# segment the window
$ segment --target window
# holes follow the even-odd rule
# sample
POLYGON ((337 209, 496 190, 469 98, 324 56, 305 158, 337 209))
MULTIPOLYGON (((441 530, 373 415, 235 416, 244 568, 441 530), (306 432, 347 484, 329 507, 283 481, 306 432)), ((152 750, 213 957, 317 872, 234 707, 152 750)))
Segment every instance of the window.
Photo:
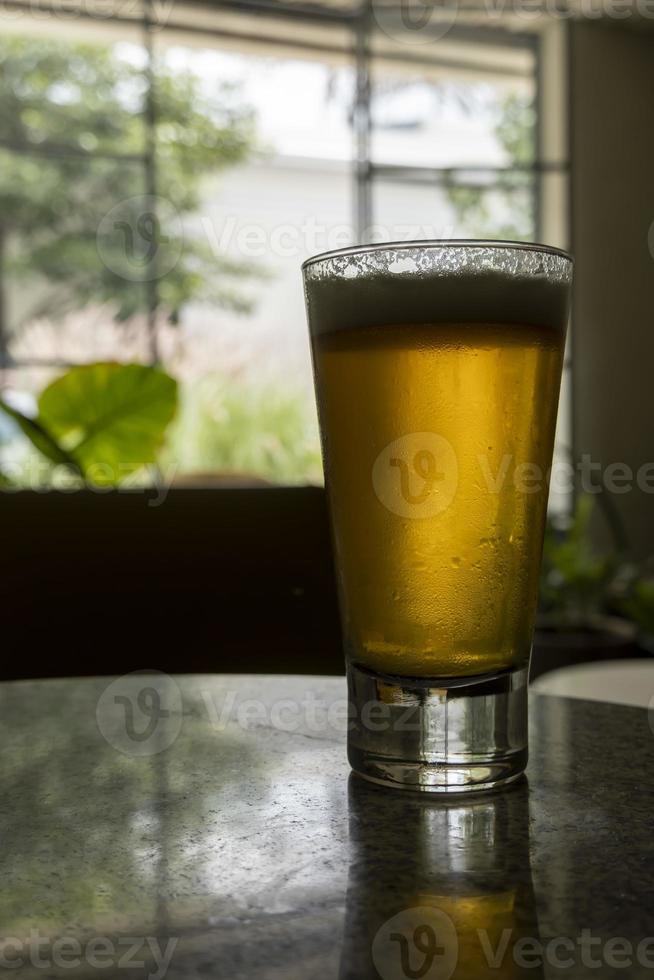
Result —
MULTIPOLYGON (((217 473, 247 474, 273 482, 320 482, 321 470, 299 265, 311 253, 364 241, 434 237, 491 237, 543 239, 566 246, 567 157, 561 120, 564 96, 557 84, 564 54, 558 26, 527 35, 492 27, 454 27, 429 45, 408 43, 388 22, 358 17, 341 4, 299 9, 279 4, 262 10, 178 5, 156 9, 145 3, 112 20, 91 5, 67 19, 60 8, 36 16, 16 3, 20 17, 3 10, 0 37, 2 131, 0 135, 0 195, 7 217, 0 231, 0 363, 4 391, 18 406, 28 407, 44 384, 69 364, 105 359, 162 363, 181 383, 181 405, 161 461, 181 480, 203 482, 217 473)), ((7 419, 0 418, 1 458, 25 461, 28 485, 36 479, 29 448, 7 419)), ((52 482, 52 467, 39 468, 37 482, 52 482)))

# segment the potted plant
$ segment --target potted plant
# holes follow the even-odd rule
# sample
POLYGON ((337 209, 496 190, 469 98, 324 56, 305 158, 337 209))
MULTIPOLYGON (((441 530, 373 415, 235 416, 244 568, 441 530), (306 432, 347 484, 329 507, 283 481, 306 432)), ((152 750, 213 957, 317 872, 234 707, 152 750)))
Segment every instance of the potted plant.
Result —
POLYGON ((611 613, 614 584, 620 576, 624 566, 620 559, 620 549, 613 554, 598 554, 591 542, 589 530, 594 508, 594 497, 584 494, 578 496, 573 515, 569 519, 551 518, 546 529, 541 577, 539 613, 535 633, 531 675, 532 679, 546 671, 569 665, 637 655, 636 628, 625 616, 611 613))
POLYGON ((649 654, 654 654, 654 571, 651 559, 644 569, 638 570, 631 574, 626 584, 622 590, 622 594, 619 600, 619 608, 635 625, 637 632, 637 641, 640 648, 649 654))

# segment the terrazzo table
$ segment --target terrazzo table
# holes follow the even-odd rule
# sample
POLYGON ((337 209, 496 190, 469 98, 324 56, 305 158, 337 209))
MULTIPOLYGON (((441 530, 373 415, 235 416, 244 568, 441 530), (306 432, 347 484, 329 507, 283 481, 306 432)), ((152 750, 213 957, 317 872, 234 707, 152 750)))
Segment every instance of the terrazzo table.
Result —
POLYGON ((516 977, 654 977, 654 737, 646 710, 534 695, 528 781, 498 794, 441 801, 377 788, 350 776, 345 756, 344 681, 330 677, 176 677, 136 674, 111 682, 108 678, 0 684, 2 796, 0 806, 0 969, 11 977, 144 977, 289 980, 516 977))

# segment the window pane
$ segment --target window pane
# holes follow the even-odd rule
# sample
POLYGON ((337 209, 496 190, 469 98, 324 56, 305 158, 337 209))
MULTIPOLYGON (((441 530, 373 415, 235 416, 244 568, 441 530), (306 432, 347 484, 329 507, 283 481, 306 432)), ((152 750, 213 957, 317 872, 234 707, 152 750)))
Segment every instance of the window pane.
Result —
POLYGON ((572 394, 571 390, 572 380, 570 366, 565 366, 563 373, 553 459, 553 477, 551 481, 548 505, 550 513, 565 514, 570 512, 573 488, 569 473, 572 457, 571 430, 572 408, 571 402, 572 394))
POLYGON ((475 184, 465 183, 430 184, 426 182, 376 180, 373 186, 373 205, 375 221, 372 231, 375 241, 419 238, 495 238, 529 240, 534 237, 533 183, 530 177, 510 180, 503 178, 499 183, 494 173, 475 174, 475 184))
MULTIPOLYGON (((518 60, 513 67, 508 56, 504 67, 481 68, 448 66, 448 41, 442 39, 434 49, 440 54, 441 63, 415 60, 415 50, 393 50, 393 58, 376 59, 372 64, 371 139, 371 158, 375 164, 420 167, 450 167, 473 166, 504 167, 532 162, 534 155, 534 112, 535 82, 532 52, 514 49, 518 60)), ((459 62, 465 55, 471 63, 485 51, 485 45, 470 44, 463 46, 459 43, 456 48, 459 62)))
MULTIPOLYGON (((177 29, 187 18, 177 8, 154 32, 154 162, 146 159, 146 60, 138 26, 88 18, 0 16, 7 29, 0 40, 0 207, 5 218, 0 243, 0 274, 5 276, 0 332, 8 357, 2 382, 27 403, 64 365, 102 359, 149 361, 158 356, 180 382, 181 407, 162 461, 174 467, 179 479, 237 472, 281 483, 322 478, 300 270, 301 261, 310 254, 355 243, 352 121, 355 79, 349 48, 355 37, 347 27, 245 16, 236 11, 196 11, 207 34, 177 29)), ((417 45, 379 21, 377 3, 371 67, 372 240, 430 237, 534 238, 538 216, 546 238, 562 239, 565 229, 548 218, 564 197, 558 176, 543 178, 540 216, 529 168, 534 159, 535 48, 495 31, 473 43, 444 34, 435 44, 417 45)), ((125 16, 136 18, 142 10, 137 2, 125 16)))
POLYGON ((224 154, 218 145, 208 161, 192 168, 189 161, 178 163, 184 173, 186 246, 207 255, 194 289, 181 307, 177 324, 168 330, 163 341, 164 363, 182 380, 182 409, 173 431, 169 455, 179 474, 242 473, 277 482, 316 481, 322 477, 300 266, 308 254, 352 243, 349 109, 353 82, 351 68, 276 54, 275 48, 262 55, 168 47, 160 38, 159 65, 193 93, 193 111, 220 119, 243 139, 234 154, 224 154), (223 103, 226 92, 231 106, 231 124, 210 108, 223 103))

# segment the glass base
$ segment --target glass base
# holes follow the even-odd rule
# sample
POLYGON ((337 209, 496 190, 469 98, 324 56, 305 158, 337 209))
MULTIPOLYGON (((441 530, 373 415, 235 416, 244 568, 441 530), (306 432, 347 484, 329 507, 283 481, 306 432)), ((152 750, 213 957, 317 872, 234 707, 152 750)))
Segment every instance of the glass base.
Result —
POLYGON ((380 674, 355 664, 347 664, 350 710, 348 730, 348 757, 353 770, 368 780, 388 786, 422 792, 457 793, 486 790, 513 782, 523 773, 527 762, 527 711, 528 665, 491 674, 464 678, 410 678, 380 674))

